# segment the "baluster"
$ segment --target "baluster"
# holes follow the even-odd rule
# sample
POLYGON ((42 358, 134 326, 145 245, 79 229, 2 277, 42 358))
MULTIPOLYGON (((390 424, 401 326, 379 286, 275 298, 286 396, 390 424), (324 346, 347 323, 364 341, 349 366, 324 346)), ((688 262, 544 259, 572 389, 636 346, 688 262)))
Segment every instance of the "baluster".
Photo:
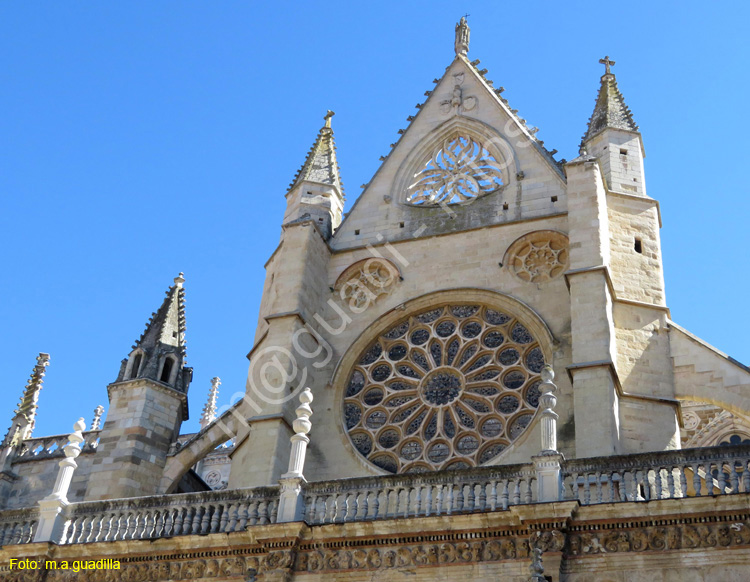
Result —
POLYGON ((222 504, 211 504, 212 514, 209 529, 210 533, 215 533, 222 530, 219 529, 220 519, 223 521, 226 521, 226 515, 225 506, 222 504))
POLYGON ((720 460, 716 462, 718 481, 718 495, 724 495, 726 486, 726 475, 724 472, 724 464, 720 460))
POLYGON ((306 497, 305 504, 304 519, 308 524, 312 525, 315 520, 315 515, 318 496, 315 494, 306 497))
POLYGON ((661 477, 662 467, 658 466, 654 471, 654 484, 656 496, 656 499, 663 499, 662 484, 662 475, 661 477))
POLYGON ((242 528, 243 532, 247 526, 252 526, 258 524, 259 513, 259 509, 260 509, 258 500, 250 500, 247 504, 246 508, 247 512, 247 517, 246 524, 242 528))
POLYGON ((475 505, 476 500, 475 491, 476 484, 471 482, 468 486, 468 493, 467 491, 465 510, 472 511, 476 508, 475 505))
POLYGON ((270 510, 269 515, 269 521, 273 524, 277 522, 278 503, 276 499, 271 499, 269 502, 269 506, 270 510))
POLYGON ((403 517, 409 517, 410 508, 411 504, 411 493, 412 491, 410 487, 403 487, 404 497, 404 501, 405 501, 403 509, 403 517))
POLYGON ((330 497, 328 501, 328 509, 326 515, 325 523, 334 523, 337 511, 338 498, 338 494, 334 493, 330 497))
POLYGON ((23 523, 20 543, 24 544, 30 542, 30 535, 31 525, 28 521, 23 523))
POLYGON ((168 508, 165 513, 164 525, 163 532, 163 537, 167 537, 172 535, 173 531, 174 521, 174 508, 168 508))
POLYGON ((607 501, 611 503, 615 501, 615 485, 616 481, 615 478, 619 474, 616 472, 605 474, 604 479, 608 485, 607 490, 608 488, 608 495, 607 501))
POLYGON ((595 475, 596 493, 596 503, 603 503, 603 495, 601 479, 601 471, 596 471, 595 475))
POLYGON ((579 482, 579 475, 577 472, 573 472, 572 475, 571 487, 572 495, 571 500, 580 500, 581 494, 581 488, 579 482))
POLYGON ((238 514, 239 523, 234 531, 245 531, 247 527, 248 523, 249 513, 249 508, 251 504, 247 502, 241 502, 239 507, 238 514))
POLYGON ((207 534, 210 525, 211 511, 212 508, 211 505, 205 504, 201 504, 201 513, 200 534, 207 534))
POLYGON ((588 473, 583 473, 583 495, 584 499, 583 504, 586 505, 590 505, 590 482, 588 473))
POLYGON ((701 478, 699 472, 699 466, 696 462, 692 464, 693 476, 693 485, 695 492, 695 496, 702 496, 701 489, 701 478))
POLYGON ((221 505, 221 515, 220 520, 218 526, 218 532, 226 532, 227 524, 229 520, 230 515, 230 511, 234 505, 228 503, 221 505))
POLYGON ((140 539, 146 539, 151 537, 153 526, 154 519, 153 516, 153 512, 149 511, 145 511, 143 518, 143 528, 140 539))
POLYGON ((747 493, 750 492, 750 470, 748 467, 748 460, 743 458, 742 463, 742 472, 743 492, 747 493))
POLYGON ((316 515, 315 524, 321 524, 325 523, 326 512, 326 508, 328 497, 323 495, 318 501, 319 505, 318 511, 316 515))
POLYGON ((202 514, 205 508, 200 505, 194 505, 193 508, 192 518, 190 524, 190 528, 189 533, 196 535, 200 533, 200 529, 202 514))
POLYGON ((501 506, 503 510, 507 510, 509 506, 509 480, 504 478, 503 482, 503 486, 501 496, 501 506))
POLYGON ((671 499, 675 498, 675 484, 673 471, 675 470, 672 466, 667 469, 667 488, 668 498, 671 499))
POLYGON ((487 502, 486 489, 487 483, 483 481, 479 483, 479 494, 477 498, 477 508, 480 512, 486 510, 487 506, 487 502))
MULTIPOLYGON (((4 523, 0 523, 0 546, 8 545, 6 542, 6 538, 8 526, 7 523, 3 524, 4 523)), ((75 521, 71 522, 75 524, 75 521)))
POLYGON ((182 535, 184 518, 185 518, 186 508, 182 506, 177 506, 176 511, 174 522, 173 535, 177 536, 182 535))
POLYGON ((380 503, 379 498, 380 494, 380 490, 376 489, 373 493, 372 510, 372 519, 377 519, 381 516, 379 515, 380 509, 380 503))
POLYGON ((436 515, 441 515, 443 508, 443 484, 437 484, 436 505, 436 515))
POLYGON ((343 500, 341 522, 350 522, 354 520, 356 513, 356 506, 352 504, 357 500, 352 498, 352 494, 349 492, 343 495, 343 500))
POLYGON ((490 508, 494 512, 497 508, 497 502, 498 498, 497 491, 497 480, 492 479, 491 483, 490 496, 489 498, 490 508))
POLYGON ((100 535, 102 527, 102 524, 104 517, 102 514, 92 516, 92 523, 90 532, 88 537, 88 541, 93 542, 97 541, 100 535))
POLYGON ((370 491, 366 490, 358 495, 358 515, 357 517, 361 520, 367 520, 369 511, 369 499, 370 491), (359 497, 361 494, 361 499, 359 497))
POLYGON ((516 505, 520 504, 520 485, 521 479, 517 477, 514 481, 514 486, 512 502, 513 505, 516 505))
POLYGON ((261 525, 265 525, 269 523, 268 514, 268 502, 264 499, 258 503, 258 521, 261 525))
POLYGON ((453 511, 453 494, 454 484, 447 484, 447 492, 446 505, 447 503, 446 512, 447 515, 451 515, 453 511))
POLYGON ((464 485, 465 484, 461 483, 457 485, 457 491, 455 499, 455 505, 456 511, 464 511, 464 485))
POLYGON ((525 480, 526 490, 525 488, 524 501, 527 505, 528 504, 532 503, 533 495, 532 478, 530 477, 525 480))
POLYGON ((13 528, 11 536, 11 545, 16 545, 19 543, 21 535, 21 528, 19 523, 15 522, 13 525, 13 528))
POLYGON ((432 514, 433 506, 432 508, 433 500, 433 485, 429 483, 426 487, 424 504, 425 506, 425 516, 429 516, 432 514))
POLYGON ((681 489, 680 494, 681 497, 687 497, 687 485, 686 468, 682 464, 678 466, 680 489, 681 489))
POLYGON ((729 468, 730 481, 731 493, 739 493, 739 481, 737 472, 736 467, 739 462, 736 458, 730 461, 729 468))

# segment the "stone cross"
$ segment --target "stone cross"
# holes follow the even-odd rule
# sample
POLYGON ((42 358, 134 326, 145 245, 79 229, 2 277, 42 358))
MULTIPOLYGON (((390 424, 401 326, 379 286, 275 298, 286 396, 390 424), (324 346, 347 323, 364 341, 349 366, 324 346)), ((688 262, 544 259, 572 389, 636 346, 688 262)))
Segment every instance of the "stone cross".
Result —
POLYGON ((67 495, 77 464, 75 460, 81 453, 81 443, 85 442, 82 432, 87 426, 81 417, 74 425, 74 432, 69 435, 68 442, 63 448, 65 457, 59 464, 59 472, 51 494, 38 502, 40 507, 38 526, 34 538, 34 542, 54 541, 59 544, 64 528, 64 510, 69 505, 67 495))
POLYGON ((605 58, 599 60, 599 64, 600 63, 605 65, 605 75, 607 75, 611 74, 610 67, 615 65, 616 63, 607 56, 603 57, 605 58))

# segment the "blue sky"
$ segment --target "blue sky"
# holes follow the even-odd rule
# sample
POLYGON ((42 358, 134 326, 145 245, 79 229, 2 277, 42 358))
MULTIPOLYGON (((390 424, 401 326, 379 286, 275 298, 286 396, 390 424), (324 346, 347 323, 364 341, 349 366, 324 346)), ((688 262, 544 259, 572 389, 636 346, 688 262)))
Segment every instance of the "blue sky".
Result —
POLYGON ((107 405, 106 388, 177 272, 186 272, 188 361, 195 369, 186 431, 195 430, 213 375, 222 376, 221 405, 244 386, 266 261, 278 242, 286 188, 309 148, 329 108, 337 111, 333 122, 349 209, 415 107, 453 58, 453 24, 467 11, 472 31, 470 58, 480 58, 497 86, 560 158, 573 159, 595 101, 604 54, 613 57, 619 85, 644 135, 647 192, 660 201, 667 298, 674 320, 739 360, 750 364, 750 339, 746 332, 750 198, 746 170, 748 35, 750 9, 746 3, 632 2, 600 6, 585 2, 381 2, 377 3, 137 2, 0 2, 0 234, 2 245, 0 320, 0 425, 7 425, 40 350, 52 354, 34 436, 69 432, 79 415, 89 422, 96 404, 107 405))

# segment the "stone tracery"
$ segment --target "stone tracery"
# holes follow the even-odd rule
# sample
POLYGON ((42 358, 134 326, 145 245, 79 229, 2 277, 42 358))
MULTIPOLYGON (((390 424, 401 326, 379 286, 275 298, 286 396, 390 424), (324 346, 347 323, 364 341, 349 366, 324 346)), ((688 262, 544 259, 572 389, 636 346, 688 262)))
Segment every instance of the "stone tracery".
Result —
POLYGON ((354 447, 373 464, 392 473, 466 468, 486 463, 500 454, 525 431, 538 407, 540 376, 544 363, 544 356, 538 342, 523 324, 514 317, 486 306, 451 304, 420 311, 391 327, 365 350, 349 375, 344 398, 344 424, 354 447))
POLYGON ((407 188, 406 204, 424 207, 467 202, 501 188, 504 184, 503 180, 502 163, 493 156, 486 146, 473 138, 463 135, 455 135, 442 142, 419 171, 415 174, 413 183, 407 188))

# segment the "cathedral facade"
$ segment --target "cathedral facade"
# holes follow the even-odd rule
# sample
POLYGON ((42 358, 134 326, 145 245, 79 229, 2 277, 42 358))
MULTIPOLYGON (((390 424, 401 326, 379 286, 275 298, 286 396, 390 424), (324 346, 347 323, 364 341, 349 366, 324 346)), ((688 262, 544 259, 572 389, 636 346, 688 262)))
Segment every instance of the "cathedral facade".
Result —
POLYGON ((609 56, 577 159, 557 160, 468 53, 471 33, 464 18, 455 28, 454 56, 347 214, 330 110, 303 164, 288 188, 279 245, 269 259, 244 398, 223 412, 215 408, 220 379, 214 378, 198 434, 180 434, 193 372, 186 364, 183 274, 179 274, 109 386, 106 422, 100 409, 89 429, 79 421, 70 436, 37 437, 32 434, 36 408, 49 356, 41 353, 2 445, 0 493, 0 577, 5 580, 442 580, 452 579, 533 581, 740 580, 750 579, 750 370, 674 323, 666 300, 659 232, 662 219, 658 202, 646 191, 643 138, 617 84, 609 56), (87 560, 100 566, 72 568, 74 562, 87 560))

